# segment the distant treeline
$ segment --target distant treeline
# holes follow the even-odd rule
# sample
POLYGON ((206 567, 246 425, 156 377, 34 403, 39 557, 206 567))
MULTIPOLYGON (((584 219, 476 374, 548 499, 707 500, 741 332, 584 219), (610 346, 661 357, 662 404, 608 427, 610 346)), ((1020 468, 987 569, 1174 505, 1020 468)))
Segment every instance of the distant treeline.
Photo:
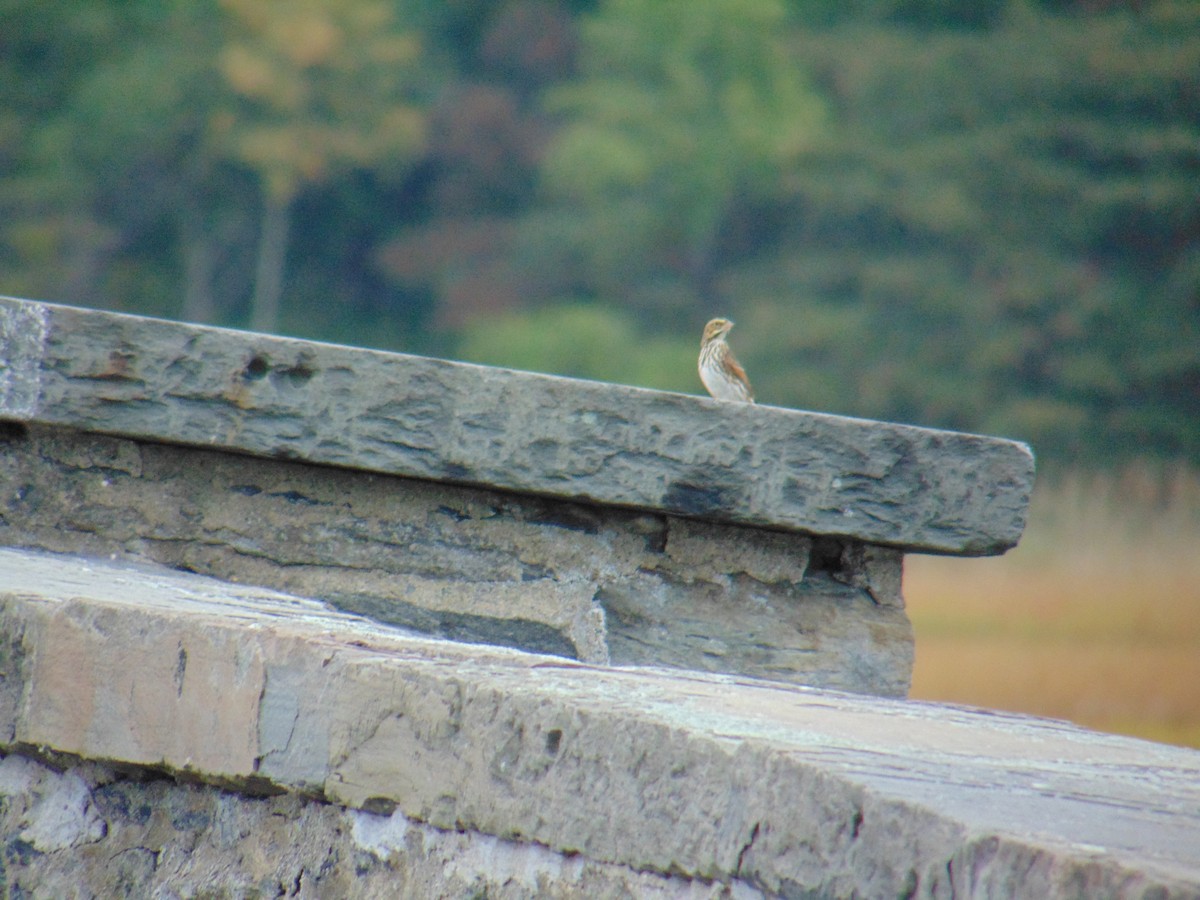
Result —
POLYGON ((739 323, 731 339, 764 403, 1002 434, 1031 441, 1043 459, 1101 465, 1138 454, 1200 462, 1200 4, 1192 0, 612 0, 552 3, 535 0, 0 0, 0 293, 256 329, 700 393, 694 359, 703 322, 720 313, 739 323))

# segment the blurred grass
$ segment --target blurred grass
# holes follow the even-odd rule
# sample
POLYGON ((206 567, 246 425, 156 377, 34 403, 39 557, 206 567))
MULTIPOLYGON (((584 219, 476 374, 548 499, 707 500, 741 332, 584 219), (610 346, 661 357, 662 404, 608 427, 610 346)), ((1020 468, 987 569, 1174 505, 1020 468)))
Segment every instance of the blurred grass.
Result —
POLYGON ((906 559, 905 592, 917 639, 912 696, 1067 719, 1097 729, 1200 748, 1200 472, 1183 467, 1141 463, 1111 474, 1062 473, 1041 478, 1034 492, 1028 528, 1019 547, 999 558, 969 559, 911 556, 906 559))

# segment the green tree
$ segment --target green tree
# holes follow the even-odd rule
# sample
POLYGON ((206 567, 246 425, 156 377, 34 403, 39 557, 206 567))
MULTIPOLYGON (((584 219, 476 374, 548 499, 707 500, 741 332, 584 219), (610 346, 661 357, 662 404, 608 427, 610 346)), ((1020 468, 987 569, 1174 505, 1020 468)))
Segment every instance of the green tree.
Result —
MULTIPOLYGON (((140 103, 156 104, 153 81, 138 86, 135 78, 120 75, 131 55, 119 46, 123 37, 144 36, 151 22, 172 19, 174 4, 103 4, 98 8, 64 0, 48 0, 42 4, 0 3, 0 172, 0 246, 7 290, 15 293, 104 302, 106 295, 103 275, 113 257, 126 242, 124 228, 96 209, 108 194, 120 200, 118 184, 127 167, 121 157, 146 158, 142 127, 147 118, 140 103), (103 116, 99 113, 111 101, 120 115, 103 116)), ((146 53, 132 67, 145 70, 153 66, 146 53)))
MULTIPOLYGON (((194 321, 211 322, 218 318, 213 282, 218 257, 222 254, 222 220, 234 204, 221 196, 232 189, 231 173, 222 170, 212 126, 213 113, 223 90, 211 63, 219 38, 217 18, 196 3, 174 2, 146 8, 130 23, 137 38, 126 42, 124 51, 102 57, 72 96, 48 138, 62 156, 63 177, 90 187, 92 203, 120 234, 118 246, 130 254, 138 243, 146 243, 164 263, 173 242, 182 261, 182 305, 155 310, 194 321)), ((151 268, 153 260, 142 257, 141 266, 151 268)))
POLYGON ((457 351, 461 358, 478 363, 691 393, 701 390, 696 368, 698 342, 674 338, 657 338, 645 335, 631 313, 594 304, 572 302, 532 311, 511 313, 477 319, 464 330, 457 351))
POLYGON ((579 80, 548 93, 546 106, 564 119, 544 161, 544 187, 557 205, 542 233, 566 239, 560 251, 568 265, 582 263, 586 280, 599 296, 620 296, 639 281, 664 277, 682 279, 693 296, 706 306, 716 299, 715 277, 724 261, 722 240, 733 225, 778 191, 784 174, 812 146, 821 128, 821 107, 801 68, 784 43, 785 8, 776 0, 608 0, 583 24, 579 80))
POLYGON ((1057 458, 1119 457, 1153 448, 1164 454, 1200 455, 1200 221, 1196 175, 1200 165, 1200 6, 1162 1, 1143 12, 1063 15, 1016 3, 990 30, 907 31, 884 24, 852 22, 796 32, 794 48, 830 93, 828 139, 788 178, 787 225, 773 246, 728 274, 726 284, 746 312, 741 332, 747 363, 756 363, 762 396, 784 403, 1019 436, 1057 458))
POLYGON ((491 5, 314 0, 97 0, 0 1, 0 289, 12 293, 242 325, 253 293, 255 327, 274 328, 285 272, 289 301, 284 328, 313 336, 442 352, 458 345, 471 359, 695 391, 694 348, 702 321, 718 311, 739 321, 733 341, 763 402, 1001 433, 1030 439, 1043 458, 1106 460, 1137 452, 1200 458, 1200 8, 1191 0, 1102 5, 1081 0, 863 0, 785 4, 783 0, 572 0, 507 0, 491 5))
POLYGON ((398 174, 406 170, 418 154, 425 136, 425 118, 416 98, 421 82, 421 42, 418 35, 401 27, 392 4, 375 0, 220 0, 233 26, 219 57, 219 69, 234 97, 217 123, 228 155, 258 174, 262 213, 251 320, 254 329, 268 331, 277 329, 293 203, 303 186, 324 182, 338 169, 360 167, 398 174))

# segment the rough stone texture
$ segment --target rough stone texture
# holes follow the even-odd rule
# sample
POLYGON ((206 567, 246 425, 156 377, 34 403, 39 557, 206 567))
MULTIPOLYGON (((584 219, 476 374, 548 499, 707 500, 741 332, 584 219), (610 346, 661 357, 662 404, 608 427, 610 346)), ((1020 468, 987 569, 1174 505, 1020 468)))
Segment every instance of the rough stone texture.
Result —
POLYGON ((60 775, 18 757, 0 766, 7 879, 34 894, 53 895, 73 862, 78 877, 105 865, 137 887, 177 871, 208 891, 243 895, 246 882, 310 896, 337 895, 351 853, 371 886, 387 884, 379 866, 390 867, 397 885, 421 885, 425 896, 458 896, 461 883, 483 888, 500 878, 515 897, 535 880, 544 895, 567 895, 579 871, 594 873, 593 895, 640 893, 648 876, 659 887, 792 897, 1200 897, 1200 754, 1042 720, 665 669, 609 669, 537 655, 416 638, 303 599, 156 568, 3 549, 0 553, 0 633, 6 636, 0 702, 0 742, 8 751, 58 760, 60 775), (187 871, 180 848, 200 847, 197 866, 208 865, 206 840, 226 849, 228 865, 187 871), (209 788, 133 783, 147 771, 186 774, 209 788), (420 859, 427 840, 446 861, 442 872, 420 859))
POLYGON ((746 675, 888 696, 906 695, 912 666, 912 629, 902 608, 900 551, 850 543, 804 536, 325 467, 33 426, 0 426, 0 545, 151 560, 191 571, 325 599, 338 607, 425 633, 599 662, 664 665, 746 675))
POLYGON ((94 763, 74 764, 60 771, 22 754, 0 758, 0 836, 6 841, 0 893, 7 897, 103 898, 120 897, 225 897, 374 898, 531 900, 535 898, 632 897, 667 900, 715 900, 759 897, 759 892, 742 883, 723 884, 633 870, 482 834, 440 830, 395 813, 385 816, 313 801, 293 794, 257 798, 198 784, 183 784, 146 770, 119 769, 94 763))
POLYGON ((1002 552, 1016 543, 1023 528, 1033 476, 1033 460, 1027 446, 996 439, 510 371, 0 298, 0 418, 263 455, 657 511, 662 513, 833 536, 907 549, 972 555, 1002 552))

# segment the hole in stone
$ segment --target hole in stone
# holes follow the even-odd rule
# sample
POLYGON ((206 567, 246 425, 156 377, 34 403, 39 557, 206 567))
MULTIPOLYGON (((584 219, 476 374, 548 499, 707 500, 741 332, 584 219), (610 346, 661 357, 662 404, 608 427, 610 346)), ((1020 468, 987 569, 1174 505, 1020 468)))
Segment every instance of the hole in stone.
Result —
POLYGON ((827 538, 815 538, 811 547, 808 569, 810 573, 822 573, 833 576, 840 575, 844 568, 842 556, 843 552, 843 546, 841 542, 835 539, 827 538))
POLYGON ((289 382, 296 386, 302 385, 312 378, 316 371, 303 364, 299 364, 284 371, 285 376, 289 382))
POLYGON ((26 425, 20 422, 10 421, 0 421, 0 443, 7 443, 20 441, 26 439, 28 433, 28 429, 26 425))
POLYGON ((560 747, 563 732, 559 729, 552 729, 546 733, 546 753, 553 756, 557 754, 560 747))
POLYGON ((366 799, 362 804, 362 808, 364 811, 378 815, 389 816, 394 813, 397 807, 397 803, 390 798, 378 796, 374 796, 366 799))
POLYGON ((244 377, 248 380, 257 380, 265 377, 269 370, 270 364, 266 358, 258 355, 254 355, 247 364, 244 371, 244 377))

